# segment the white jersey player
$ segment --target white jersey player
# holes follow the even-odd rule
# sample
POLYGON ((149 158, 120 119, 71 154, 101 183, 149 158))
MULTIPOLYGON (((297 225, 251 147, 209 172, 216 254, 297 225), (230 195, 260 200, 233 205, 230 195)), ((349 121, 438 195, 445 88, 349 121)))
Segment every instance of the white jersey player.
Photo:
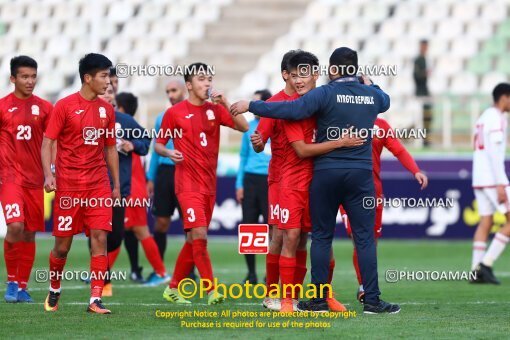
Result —
POLYGON ((476 122, 475 129, 472 183, 480 217, 480 222, 475 232, 473 245, 472 270, 476 270, 477 278, 471 283, 489 283, 500 284, 492 272, 492 266, 495 260, 500 256, 509 240, 510 232, 510 189, 509 182, 505 169, 505 156, 507 136, 507 113, 510 109, 510 83, 497 84, 493 91, 494 106, 485 110, 476 122), (490 230, 493 224, 493 215, 497 210, 506 216, 506 224, 495 236, 489 248, 486 253, 486 244, 490 230))

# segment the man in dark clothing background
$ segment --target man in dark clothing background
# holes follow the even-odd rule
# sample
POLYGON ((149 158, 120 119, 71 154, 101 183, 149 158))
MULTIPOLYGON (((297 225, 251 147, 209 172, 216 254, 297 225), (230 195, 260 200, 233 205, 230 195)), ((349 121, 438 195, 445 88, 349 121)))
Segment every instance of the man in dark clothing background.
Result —
POLYGON ((427 67, 427 63, 426 56, 428 48, 428 41, 423 39, 420 43, 420 54, 415 58, 414 63, 413 76, 415 84, 415 95, 423 101, 423 113, 422 117, 423 121, 423 126, 427 131, 427 136, 424 140, 424 146, 429 146, 430 142, 428 135, 429 130, 430 131, 432 120, 432 105, 430 99, 430 95, 428 87, 428 79, 429 71, 427 67))

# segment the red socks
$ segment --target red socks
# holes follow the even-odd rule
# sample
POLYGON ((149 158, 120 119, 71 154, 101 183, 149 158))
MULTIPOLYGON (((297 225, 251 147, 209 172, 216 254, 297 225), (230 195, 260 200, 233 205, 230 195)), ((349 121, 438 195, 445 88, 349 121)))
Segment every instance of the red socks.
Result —
POLYGON ((157 275, 164 276, 166 273, 166 269, 161 258, 157 245, 153 237, 150 236, 140 241, 141 243, 147 258, 154 270, 157 275))
POLYGON ((107 259, 107 267, 109 270, 113 270, 112 269, 120 252, 121 248, 120 245, 118 248, 112 251, 108 252, 107 259))
MULTIPOLYGON (((105 280, 108 263, 109 258, 104 255, 100 255, 96 256, 92 256, 90 264, 91 282, 91 298, 96 298, 101 299, 103 289, 105 280)), ((118 249, 116 252, 118 253, 118 249)))
POLYGON ((295 284, 296 259, 295 257, 290 257, 280 256, 279 261, 280 274, 282 289, 282 298, 295 298, 292 293, 293 293, 293 289, 290 287, 284 288, 284 284, 295 284))
POLYGON ((53 255, 52 251, 50 251, 49 262, 50 276, 49 274, 50 280, 50 287, 51 289, 56 291, 60 290, 62 274, 66 261, 66 258, 58 258, 53 255))
POLYGON ((194 264, 193 253, 193 247, 191 243, 185 242, 183 247, 180 252, 176 261, 173 275, 171 281, 169 285, 170 288, 177 288, 181 280, 187 277, 193 268, 194 264))
POLYGON ((12 243, 4 240, 4 257, 6 265, 7 275, 7 282, 18 282, 18 275, 17 275, 19 259, 20 242, 12 243))
POLYGON ((355 248, 354 247, 353 254, 353 263, 356 273, 357 279, 360 286, 362 284, 362 280, 359 267, 357 253, 355 248))
MULTIPOLYGON (((201 279, 206 280, 210 280, 212 286, 207 290, 208 294, 214 288, 213 281, 213 275, 212 266, 209 255, 207 249, 207 239, 197 239, 192 241, 193 255, 193 259, 198 270, 200 274, 201 279)), ((192 268, 185 274, 188 275, 192 268)))
POLYGON ((19 242, 19 250, 20 248, 18 267, 18 274, 19 288, 26 289, 28 280, 30 276, 34 261, 36 248, 35 242, 19 242))
POLYGON ((298 284, 301 286, 297 286, 296 291, 297 297, 299 298, 301 294, 301 290, 307 271, 307 251, 305 250, 297 250, 296 253, 296 259, 295 280, 294 284, 298 284))
POLYGON ((279 266, 280 254, 274 254, 268 253, 266 256, 266 284, 268 296, 272 295, 270 294, 278 288, 271 287, 271 285, 276 284, 276 286, 279 282, 280 271, 279 266))

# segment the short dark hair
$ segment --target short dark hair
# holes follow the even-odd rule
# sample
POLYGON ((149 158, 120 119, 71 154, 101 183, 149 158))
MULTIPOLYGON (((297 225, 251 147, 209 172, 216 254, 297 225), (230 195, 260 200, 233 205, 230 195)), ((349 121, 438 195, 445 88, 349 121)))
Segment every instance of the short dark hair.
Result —
POLYGON ((494 102, 495 103, 497 103, 500 99, 501 97, 506 95, 510 95, 510 83, 499 83, 493 90, 492 94, 494 102))
POLYGON ((79 71, 81 82, 84 83, 84 77, 86 73, 92 76, 95 76, 97 72, 104 70, 110 70, 112 66, 112 62, 105 56, 101 54, 93 53, 89 53, 79 60, 79 71))
POLYGON ((20 67, 25 67, 34 68, 37 70, 38 66, 37 62, 32 58, 28 56, 24 55, 20 55, 20 56, 13 57, 10 61, 10 68, 11 76, 16 77, 17 74, 20 67))
POLYGON ((299 52, 289 59, 287 69, 290 71, 298 68, 299 64, 300 65, 319 66, 319 61, 317 57, 313 53, 305 51, 299 51, 299 52))
POLYGON ((295 55, 300 52, 302 52, 302 51, 298 49, 296 50, 290 50, 283 55, 281 63, 281 72, 286 71, 288 71, 288 64, 290 59, 295 55))
POLYGON ((124 109, 125 113, 130 115, 133 116, 135 115, 138 107, 138 98, 134 95, 131 93, 126 92, 122 92, 118 94, 117 94, 115 98, 116 100, 117 108, 121 107, 124 109))
POLYGON ((260 100, 265 101, 272 97, 272 96, 271 92, 267 89, 262 89, 254 92, 254 95, 260 95, 260 100))
POLYGON ((339 71, 345 70, 345 74, 341 74, 341 76, 349 75, 350 76, 356 76, 358 69, 358 59, 357 52, 347 47, 341 47, 336 49, 335 49, 331 55, 329 60, 330 66, 334 66, 338 67, 339 71))
POLYGON ((208 73, 209 71, 209 66, 206 64, 202 62, 196 62, 191 64, 184 67, 184 81, 187 82, 191 82, 192 78, 197 75, 201 73, 205 73, 208 75, 214 75, 208 73))
POLYGON ((116 67, 110 67, 110 77, 119 77, 117 76, 116 67))

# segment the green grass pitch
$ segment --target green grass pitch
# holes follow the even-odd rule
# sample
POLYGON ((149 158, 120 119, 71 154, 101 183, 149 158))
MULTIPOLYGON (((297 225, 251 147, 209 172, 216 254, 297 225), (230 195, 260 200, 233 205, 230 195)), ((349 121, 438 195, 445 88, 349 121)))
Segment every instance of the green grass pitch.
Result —
MULTIPOLYGON (((183 307, 170 304, 162 299, 163 287, 146 288, 129 282, 114 282, 114 297, 102 299, 114 314, 108 316, 92 315, 85 312, 89 296, 89 286, 78 281, 64 282, 59 311, 55 313, 44 313, 42 304, 47 292, 48 283, 34 283, 34 271, 29 285, 35 304, 9 304, 0 301, 0 337, 51 338, 113 338, 118 335, 133 338, 175 338, 179 339, 196 338, 276 339, 285 338, 389 338, 507 338, 510 334, 510 254, 508 250, 495 265, 495 272, 502 282, 502 286, 484 285, 471 285, 464 281, 434 281, 386 283, 384 279, 385 270, 391 269, 415 271, 422 270, 446 270, 459 271, 469 269, 471 254, 471 241, 399 241, 381 239, 378 250, 380 286, 384 300, 401 304, 402 310, 398 315, 363 316, 361 307, 354 298, 357 285, 351 261, 351 243, 347 241, 335 241, 334 246, 336 265, 333 285, 338 299, 350 309, 357 312, 357 317, 327 321, 331 327, 310 329, 294 328, 193 329, 182 327, 178 319, 162 319, 155 316, 156 310, 165 311, 247 311, 264 312, 259 300, 244 299, 230 300, 219 306, 207 306, 205 299, 194 298, 192 305, 183 307)), ((246 275, 244 258, 237 253, 237 242, 233 239, 210 239, 209 246, 215 274, 223 284, 237 283, 246 275)), ((76 238, 67 262, 66 270, 88 270, 89 262, 85 238, 76 238)), ((37 255, 33 269, 47 269, 49 251, 53 243, 52 238, 40 238, 38 242, 37 255)), ((171 271, 183 238, 170 238, 166 258, 167 268, 171 271)), ((127 257, 124 248, 114 270, 129 270, 127 257)), ((285 318, 267 319, 257 318, 258 321, 280 323, 280 327, 288 320, 306 322, 311 320, 302 318, 295 319, 285 318)), ((264 256, 257 256, 258 277, 263 278, 264 256)), ((147 275, 150 267, 146 261, 140 248, 141 261, 147 275)), ((5 265, 2 259, 0 267, 1 277, 5 279, 5 265)), ((207 318, 200 321, 222 321, 228 318, 207 318)), ((229 321, 254 321, 253 317, 229 321)), ((304 281, 309 282, 309 274, 304 281)))

